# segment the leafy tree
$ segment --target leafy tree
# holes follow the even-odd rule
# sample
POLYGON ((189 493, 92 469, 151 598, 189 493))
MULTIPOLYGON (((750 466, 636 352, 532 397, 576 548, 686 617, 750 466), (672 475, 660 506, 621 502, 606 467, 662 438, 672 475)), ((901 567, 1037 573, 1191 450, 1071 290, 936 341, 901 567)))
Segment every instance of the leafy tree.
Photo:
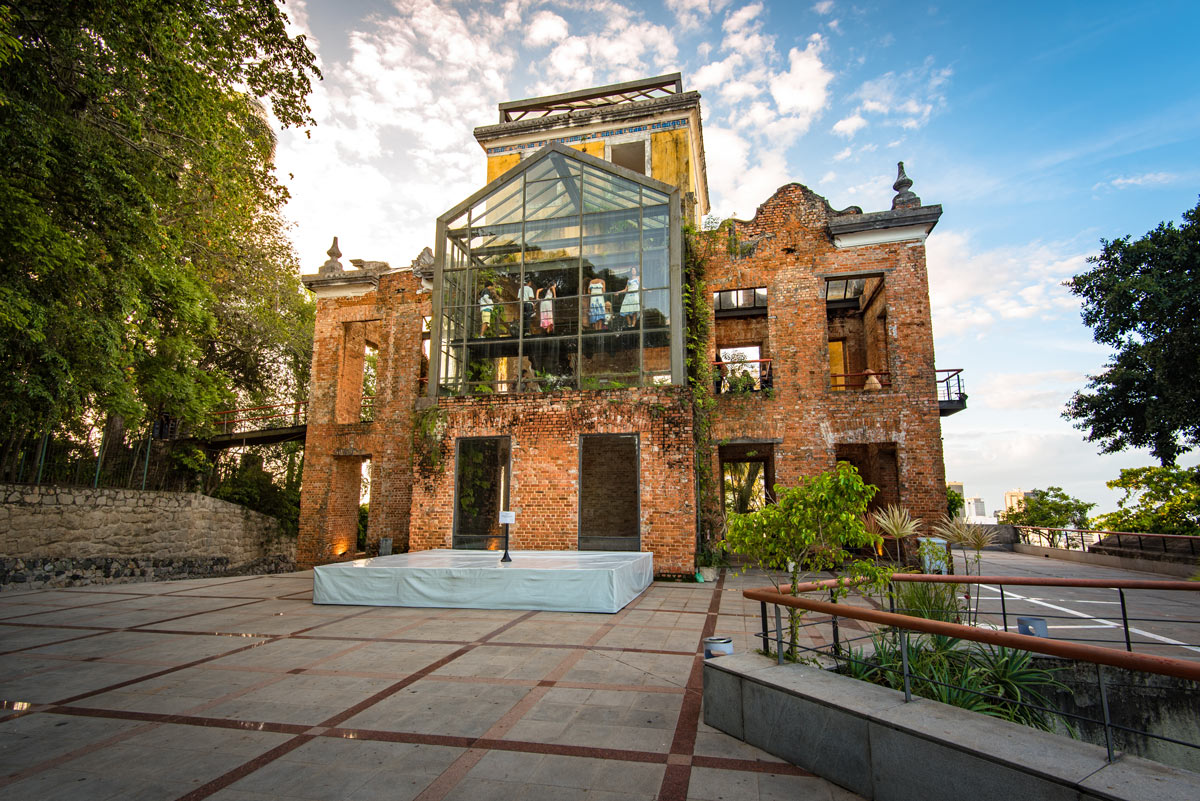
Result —
POLYGON ((1090 378, 1087 390, 1075 393, 1063 414, 1086 432, 1088 441, 1100 443, 1102 452, 1116 452, 1131 447, 1148 447, 1163 466, 1173 465, 1179 455, 1200 443, 1200 384, 1195 379, 1196 366, 1200 363, 1200 203, 1184 213, 1181 227, 1167 221, 1135 242, 1129 236, 1113 241, 1102 240, 1102 252, 1088 261, 1095 266, 1065 284, 1083 301, 1082 315, 1097 341, 1116 350, 1103 372, 1090 378))
POLYGON ((1118 502, 1118 511, 1099 516, 1093 520, 1093 525, 1107 530, 1170 534, 1200 535, 1200 468, 1143 467, 1122 470, 1119 478, 1107 482, 1108 488, 1125 490, 1124 497, 1118 502))
MULTIPOLYGON (((877 488, 864 482, 856 469, 848 463, 840 461, 833 470, 802 479, 795 487, 775 486, 775 502, 753 512, 729 515, 725 546, 730 551, 750 557, 768 574, 787 577, 793 594, 797 594, 802 577, 815 572, 829 571, 850 578, 882 584, 889 572, 875 562, 852 558, 851 549, 875 549, 882 539, 863 525, 867 507, 877 488)), ((789 609, 791 654, 795 654, 799 615, 789 609)), ((844 585, 838 592, 843 595, 848 591, 844 585)))
POLYGON ((1088 525, 1087 514, 1095 505, 1075 498, 1065 493, 1061 487, 1051 486, 1044 490, 1035 489, 1028 493, 1019 508, 1000 514, 1000 521, 1009 525, 1048 528, 1084 528, 1088 525))
POLYGON ((947 501, 947 516, 952 519, 956 518, 965 505, 965 500, 962 494, 951 488, 947 487, 946 491, 947 501))
POLYGON ((272 174, 274 138, 263 103, 284 127, 311 123, 306 99, 316 68, 302 37, 288 37, 280 8, 257 0, 199 0, 60 3, 52 0, 22 0, 6 6, 0 18, 0 231, 0 392, 0 435, 12 438, 56 424, 79 426, 108 415, 122 416, 129 425, 163 411, 196 423, 215 406, 297 385, 304 374, 279 369, 304 364, 311 323, 279 212, 288 195, 272 174))

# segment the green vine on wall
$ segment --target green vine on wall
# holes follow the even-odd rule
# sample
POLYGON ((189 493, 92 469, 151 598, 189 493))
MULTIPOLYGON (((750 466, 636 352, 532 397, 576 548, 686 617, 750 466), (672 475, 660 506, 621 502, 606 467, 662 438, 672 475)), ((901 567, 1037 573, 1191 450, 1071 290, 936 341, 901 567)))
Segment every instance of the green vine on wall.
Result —
POLYGON ((719 230, 698 230, 689 225, 684 225, 684 276, 683 297, 687 331, 686 350, 688 381, 692 397, 698 513, 698 554, 710 553, 723 532, 720 498, 714 479, 712 426, 716 403, 713 393, 713 371, 709 350, 712 328, 711 300, 706 281, 706 263, 718 246, 719 230))
POLYGON ((413 418, 413 454, 421 468, 427 472, 437 472, 442 469, 443 461, 441 442, 446 430, 447 422, 447 414, 445 410, 435 406, 415 412, 413 418))

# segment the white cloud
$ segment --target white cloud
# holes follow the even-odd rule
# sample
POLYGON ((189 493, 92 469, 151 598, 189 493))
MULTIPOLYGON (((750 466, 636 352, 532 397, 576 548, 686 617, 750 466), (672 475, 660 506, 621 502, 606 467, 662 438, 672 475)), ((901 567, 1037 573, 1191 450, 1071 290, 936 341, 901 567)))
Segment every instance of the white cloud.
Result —
POLYGON ((938 336, 970 334, 980 337, 1002 320, 1049 320, 1061 318, 1064 313, 1078 308, 1078 302, 1061 283, 1086 267, 1086 255, 1069 244, 1036 242, 1020 247, 1009 247, 978 251, 967 234, 959 231, 934 232, 927 240, 927 260, 934 330, 938 336))
POLYGON ((832 127, 831 132, 843 138, 853 138, 857 132, 868 125, 867 121, 861 114, 855 113, 854 115, 840 120, 832 127))
POLYGON ((729 0, 666 0, 666 5, 669 10, 674 13, 681 28, 688 30, 699 27, 702 22, 728 5, 729 0))
POLYGON ((820 178, 819 183, 824 184, 831 183, 837 179, 837 174, 833 171, 828 171, 820 178))
POLYGON ((832 12, 834 5, 833 0, 820 0, 812 6, 812 10, 819 15, 827 15, 832 12))
POLYGON ((1096 184, 1093 189, 1107 185, 1119 189, 1134 187, 1171 184, 1181 177, 1174 173, 1157 172, 1116 178, 1108 182, 1096 184))
POLYGON ((944 88, 952 74, 950 68, 936 68, 931 59, 927 59, 921 67, 901 73, 889 72, 863 83, 853 96, 860 101, 858 111, 882 116, 903 128, 910 130, 922 127, 936 110, 945 104, 944 88))
POLYGON ((818 34, 812 34, 804 51, 793 47, 789 52, 789 70, 774 76, 770 82, 771 93, 781 113, 794 115, 810 124, 828 104, 828 87, 834 76, 821 61, 820 56, 825 47, 824 39, 818 34))
POLYGON ((835 161, 842 161, 850 158, 853 154, 853 149, 848 146, 834 155, 832 158, 835 161))
POLYGON ((976 403, 985 408, 1014 410, 1047 409, 1059 412, 1071 395, 1087 382, 1083 372, 1070 370, 1045 370, 1020 373, 988 373, 973 382, 976 403))
POLYGON ((530 22, 525 39, 525 45, 532 47, 542 47, 558 42, 567 37, 569 32, 566 20, 550 11, 544 10, 537 13, 530 22))

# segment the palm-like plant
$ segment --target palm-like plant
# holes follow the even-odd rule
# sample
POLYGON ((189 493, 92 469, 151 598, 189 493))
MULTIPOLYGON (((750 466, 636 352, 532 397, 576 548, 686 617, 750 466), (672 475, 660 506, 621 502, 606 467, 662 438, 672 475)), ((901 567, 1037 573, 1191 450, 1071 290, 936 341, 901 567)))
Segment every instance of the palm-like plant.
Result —
POLYGON ((885 535, 890 536, 898 540, 917 534, 923 522, 920 518, 913 518, 907 510, 895 504, 890 504, 884 509, 875 511, 871 517, 875 524, 885 535))
MULTIPOLYGON (((960 545, 964 550, 964 571, 969 577, 973 563, 976 576, 981 575, 982 550, 994 543, 996 538, 996 527, 967 523, 964 519, 945 517, 934 526, 934 531, 944 538, 952 545, 960 545), (967 548, 975 552, 971 558, 966 553, 967 548)), ((972 626, 978 621, 978 597, 972 610, 969 585, 967 585, 968 611, 972 626)))

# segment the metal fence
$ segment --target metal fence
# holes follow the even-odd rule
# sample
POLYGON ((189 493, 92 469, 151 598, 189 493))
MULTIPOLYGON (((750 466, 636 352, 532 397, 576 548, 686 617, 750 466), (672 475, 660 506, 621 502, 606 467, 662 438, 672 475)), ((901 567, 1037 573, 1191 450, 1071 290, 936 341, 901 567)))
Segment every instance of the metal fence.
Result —
POLYGON ((1134 551, 1142 555, 1157 557, 1175 555, 1200 557, 1200 536, 1194 535, 1162 534, 1079 529, 1015 526, 1024 544, 1067 550, 1090 551, 1096 546, 1100 549, 1134 551))
POLYGON ((154 437, 152 429, 140 434, 125 432, 119 436, 106 436, 97 430, 74 438, 47 432, 37 435, 29 435, 15 443, 0 464, 0 481, 19 484, 159 490, 184 490, 188 488, 188 476, 176 469, 169 457, 170 444, 154 437))
MULTIPOLYGON (((916 682, 954 693, 972 693, 992 704, 1015 704, 1042 715, 1056 716, 1071 725, 1085 724, 1101 730, 1110 762, 1115 757, 1114 733, 1118 732, 1196 750, 1200 744, 1127 725, 1111 719, 1106 666, 1167 676, 1191 682, 1192 692, 1200 689, 1200 662, 1147 653, 1134 653, 1134 645, 1174 646, 1200 653, 1198 645, 1146 633, 1130 623, 1153 620, 1127 615, 1125 592, 1200 592, 1200 584, 1175 581, 1107 581, 1007 577, 960 577, 896 574, 895 582, 1002 588, 1006 586, 1074 587, 1112 590, 1121 597, 1122 621, 1102 621, 1121 634, 1125 649, 1090 644, 1110 641, 1087 637, 1052 638, 1009 632, 1009 615, 1004 593, 996 596, 1001 609, 978 613, 982 593, 976 591, 976 613, 967 606, 967 620, 975 625, 915 616, 897 605, 894 584, 885 595, 889 610, 884 612, 876 600, 865 606, 837 602, 834 580, 800 585, 800 595, 794 596, 775 587, 745 590, 743 596, 760 602, 761 628, 759 636, 766 654, 773 652, 781 665, 786 654, 830 657, 843 672, 870 671, 891 673, 910 702, 916 682), (941 638, 964 644, 966 649, 1015 649, 1094 665, 1100 705, 1100 717, 1075 713, 1010 696, 1004 697, 916 673, 910 661, 914 638, 941 638), (899 668, 881 664, 873 653, 856 645, 875 644, 880 636, 895 636, 901 656, 899 668), (804 615, 794 628, 784 618, 784 608, 804 615), (847 635, 841 621, 851 619, 860 633, 847 635), (829 600, 818 600, 805 594, 828 593, 829 600), (812 631, 819 628, 830 631, 830 638, 812 631)), ((1200 621, 1171 619, 1171 624, 1200 625, 1200 621)))

